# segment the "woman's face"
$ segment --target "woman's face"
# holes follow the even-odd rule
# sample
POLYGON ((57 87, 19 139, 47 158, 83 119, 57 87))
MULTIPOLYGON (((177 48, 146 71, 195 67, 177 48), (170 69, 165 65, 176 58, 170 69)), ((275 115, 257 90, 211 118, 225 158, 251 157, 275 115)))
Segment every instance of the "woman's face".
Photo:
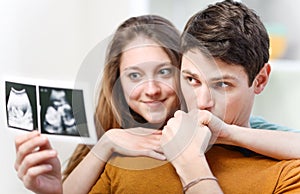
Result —
POLYGON ((122 54, 120 66, 120 78, 125 98, 130 108, 140 115, 150 123, 160 123, 165 121, 167 117, 174 113, 178 106, 178 96, 177 96, 175 83, 176 67, 172 65, 170 59, 163 49, 153 42, 147 39, 139 39, 129 45, 122 54))

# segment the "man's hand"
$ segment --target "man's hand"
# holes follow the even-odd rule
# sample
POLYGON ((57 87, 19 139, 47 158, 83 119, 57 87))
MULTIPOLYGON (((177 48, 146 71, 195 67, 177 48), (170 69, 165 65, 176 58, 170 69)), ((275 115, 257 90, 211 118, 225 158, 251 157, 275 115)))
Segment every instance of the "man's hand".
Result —
POLYGON ((174 115, 174 117, 170 119, 165 127, 164 127, 161 140, 162 148, 168 160, 172 162, 172 160, 177 159, 177 157, 186 159, 194 157, 198 155, 204 155, 209 145, 211 138, 211 132, 208 127, 202 124, 199 118, 198 114, 198 110, 195 110, 188 113, 181 111, 177 111, 174 115))
POLYGON ((195 111, 195 110, 191 112, 193 112, 198 115, 198 121, 200 125, 205 125, 209 128, 212 133, 212 137, 210 141, 210 143, 211 145, 215 143, 225 143, 229 141, 231 129, 230 131, 230 125, 226 123, 216 116, 214 115, 210 112, 206 110, 199 110, 195 111))

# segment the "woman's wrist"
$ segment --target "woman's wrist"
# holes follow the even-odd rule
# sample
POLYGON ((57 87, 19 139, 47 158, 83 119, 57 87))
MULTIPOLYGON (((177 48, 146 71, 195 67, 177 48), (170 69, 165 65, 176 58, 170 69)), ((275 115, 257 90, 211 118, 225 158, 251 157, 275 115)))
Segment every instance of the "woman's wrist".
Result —
POLYGON ((92 149, 91 152, 99 159, 105 162, 107 162, 109 158, 110 158, 114 151, 113 152, 113 147, 111 143, 111 142, 106 135, 107 134, 104 134, 97 143, 92 149))

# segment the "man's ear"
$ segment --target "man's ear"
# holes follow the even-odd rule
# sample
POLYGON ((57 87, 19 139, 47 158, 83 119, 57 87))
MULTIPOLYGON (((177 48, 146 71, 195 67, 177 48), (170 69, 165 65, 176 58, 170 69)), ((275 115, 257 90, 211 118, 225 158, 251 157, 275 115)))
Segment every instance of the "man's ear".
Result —
POLYGON ((271 67, 269 63, 265 63, 264 67, 261 69, 259 73, 256 77, 254 81, 254 90, 255 94, 260 94, 264 89, 268 82, 271 70, 271 67))

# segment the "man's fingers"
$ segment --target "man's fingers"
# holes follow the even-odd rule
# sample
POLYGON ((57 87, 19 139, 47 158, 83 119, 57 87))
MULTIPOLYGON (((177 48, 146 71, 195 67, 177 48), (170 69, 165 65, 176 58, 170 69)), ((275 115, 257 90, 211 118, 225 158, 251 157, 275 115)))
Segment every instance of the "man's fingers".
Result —
POLYGON ((193 118, 186 115, 187 116, 184 116, 178 121, 175 120, 170 123, 164 128, 163 135, 162 140, 161 138, 162 149, 168 153, 167 157, 169 161, 173 160, 174 159, 186 149, 193 139, 199 127, 195 121, 194 122, 193 118))
POLYGON ((182 117, 183 114, 187 114, 186 113, 180 110, 177 110, 174 114, 174 116, 175 118, 182 117))
POLYGON ((203 135, 205 135, 201 138, 205 141, 202 141, 200 145, 201 145, 200 150, 200 154, 203 154, 210 149, 211 146, 210 146, 212 134, 210 130, 207 126, 203 126, 198 129, 200 130, 206 131, 205 133, 201 133, 201 137, 203 135))
POLYGON ((212 116, 213 116, 211 112, 204 110, 203 111, 199 111, 198 113, 200 125, 208 125, 210 124, 212 120, 212 116))

